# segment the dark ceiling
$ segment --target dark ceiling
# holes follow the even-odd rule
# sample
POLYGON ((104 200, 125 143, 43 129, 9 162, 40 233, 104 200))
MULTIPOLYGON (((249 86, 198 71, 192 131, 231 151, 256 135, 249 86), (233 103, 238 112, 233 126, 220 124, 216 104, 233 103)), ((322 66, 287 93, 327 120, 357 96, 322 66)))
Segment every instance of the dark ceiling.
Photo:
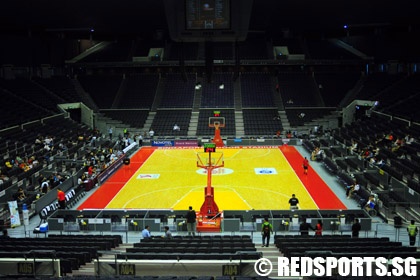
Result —
MULTIPOLYGON (((32 32, 40 32, 47 31, 52 32, 61 31, 67 34, 82 34, 93 28, 98 36, 125 36, 147 37, 154 34, 157 30, 167 30, 167 24, 164 9, 164 0, 20 0, 9 0, 0 2, 0 32, 14 34, 32 32)), ((354 28, 361 28, 361 26, 389 26, 394 25, 406 29, 409 25, 417 26, 420 22, 416 0, 387 1, 369 0, 321 0, 317 1, 309 0, 254 0, 250 23, 249 30, 276 33, 289 28, 292 32, 321 31, 325 32, 341 29, 345 23, 354 28)), ((172 0, 177 1, 182 5, 183 0, 172 0)))

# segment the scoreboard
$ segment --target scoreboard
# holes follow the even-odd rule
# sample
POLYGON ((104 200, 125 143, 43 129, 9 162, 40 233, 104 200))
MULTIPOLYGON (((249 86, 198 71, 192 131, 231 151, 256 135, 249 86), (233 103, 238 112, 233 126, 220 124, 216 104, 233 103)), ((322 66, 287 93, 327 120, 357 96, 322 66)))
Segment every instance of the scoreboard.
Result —
POLYGON ((204 143, 204 152, 216 152, 216 144, 214 143, 204 143))

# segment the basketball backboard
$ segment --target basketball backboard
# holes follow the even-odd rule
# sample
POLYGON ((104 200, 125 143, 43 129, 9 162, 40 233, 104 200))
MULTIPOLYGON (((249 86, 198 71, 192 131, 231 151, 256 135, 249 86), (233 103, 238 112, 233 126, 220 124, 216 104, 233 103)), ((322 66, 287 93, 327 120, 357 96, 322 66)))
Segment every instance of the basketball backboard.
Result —
POLYGON ((209 117, 209 127, 225 127, 225 118, 223 117, 209 117))

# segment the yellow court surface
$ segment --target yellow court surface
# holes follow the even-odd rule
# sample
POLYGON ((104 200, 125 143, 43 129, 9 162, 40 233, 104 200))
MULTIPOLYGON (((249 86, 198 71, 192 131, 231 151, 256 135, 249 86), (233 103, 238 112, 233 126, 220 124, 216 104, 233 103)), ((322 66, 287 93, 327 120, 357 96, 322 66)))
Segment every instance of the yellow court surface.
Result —
MULTIPOLYGON (((214 159, 218 157, 223 153, 224 167, 213 170, 212 183, 215 193, 215 200, 220 210, 264 210, 289 209, 288 200, 294 192, 299 200, 301 209, 317 209, 317 206, 279 148, 272 148, 218 148, 217 153, 212 153, 214 159)), ((202 157, 209 154, 204 154, 202 148, 181 149, 161 148, 155 150, 144 163, 105 208, 120 209, 163 209, 186 210, 190 205, 199 210, 204 201, 204 192, 207 182, 207 175, 205 169, 197 167, 197 153, 202 157)))

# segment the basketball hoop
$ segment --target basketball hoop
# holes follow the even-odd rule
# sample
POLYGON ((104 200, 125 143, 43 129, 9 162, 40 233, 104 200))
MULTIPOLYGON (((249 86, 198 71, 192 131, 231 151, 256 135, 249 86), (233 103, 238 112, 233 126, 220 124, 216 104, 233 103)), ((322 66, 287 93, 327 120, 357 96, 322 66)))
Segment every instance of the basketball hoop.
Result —
POLYGON ((215 121, 213 124, 214 128, 217 130, 218 130, 220 126, 220 122, 219 121, 215 121))

